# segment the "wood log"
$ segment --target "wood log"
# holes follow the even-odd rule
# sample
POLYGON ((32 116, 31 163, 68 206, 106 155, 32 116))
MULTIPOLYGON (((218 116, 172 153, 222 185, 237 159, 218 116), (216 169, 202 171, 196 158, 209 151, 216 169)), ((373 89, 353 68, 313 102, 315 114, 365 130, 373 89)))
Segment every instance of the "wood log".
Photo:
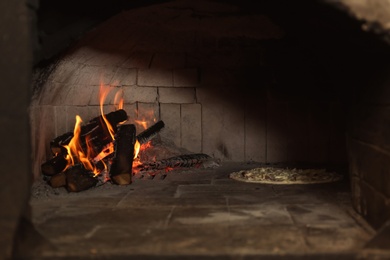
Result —
POLYGON ((61 172, 66 168, 68 162, 62 154, 60 154, 50 159, 41 165, 41 169, 42 173, 43 174, 47 176, 52 176, 61 172))
MULTIPOLYGON (((112 140, 107 127, 102 116, 99 116, 92 119, 85 125, 81 126, 80 140, 82 148, 86 150, 86 145, 85 141, 87 136, 89 136, 90 144, 94 146, 96 151, 99 151, 112 140)), ((69 144, 69 143, 73 137, 73 132, 67 132, 53 139, 50 143, 50 147, 53 154, 66 153, 66 149, 63 148, 63 146, 69 144)), ((106 119, 111 125, 115 132, 116 127, 119 123, 127 120, 127 114, 125 110, 121 109, 105 114, 106 119)))
POLYGON ((66 185, 66 176, 64 172, 62 172, 58 174, 52 176, 48 182, 49 185, 54 188, 65 187, 66 185))
POLYGON ((83 191, 95 186, 98 182, 98 179, 94 176, 92 172, 87 171, 82 165, 78 165, 70 168, 65 171, 64 173, 66 177, 66 184, 65 188, 70 192, 76 192, 83 191))
POLYGON ((135 125, 131 124, 127 124, 125 125, 120 125, 117 130, 116 139, 114 144, 115 148, 114 150, 115 152, 109 174, 111 179, 113 183, 120 185, 126 185, 131 184, 132 180, 132 168, 134 153, 134 146, 136 139, 135 133, 136 131, 135 125))
MULTIPOLYGON (((155 124, 138 135, 137 135, 136 139, 141 143, 139 144, 143 144, 149 141, 164 127, 164 121, 160 121, 155 124)), ((105 158, 113 153, 114 151, 113 143, 108 143, 102 150, 94 159, 93 157, 93 161, 96 162, 105 158)))
POLYGON ((136 137, 139 143, 142 144, 146 143, 158 134, 158 133, 165 125, 165 123, 164 122, 160 120, 150 127, 145 130, 139 134, 136 137))
POLYGON ((211 158, 209 155, 201 153, 196 153, 198 154, 189 154, 172 157, 153 162, 146 162, 139 165, 135 168, 138 172, 156 170, 162 170, 170 168, 189 167, 195 167, 200 165, 204 162, 210 160, 211 158))

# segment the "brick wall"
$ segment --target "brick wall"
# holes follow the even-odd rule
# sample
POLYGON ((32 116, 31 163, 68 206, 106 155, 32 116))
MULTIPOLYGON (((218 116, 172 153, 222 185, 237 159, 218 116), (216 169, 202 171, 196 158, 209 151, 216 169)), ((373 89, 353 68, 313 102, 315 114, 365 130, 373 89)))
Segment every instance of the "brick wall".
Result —
MULTIPOLYGON (((39 166, 49 155, 48 146, 50 139, 72 129, 76 114, 87 120, 99 114, 98 88, 100 84, 112 85, 113 90, 123 90, 126 110, 132 120, 146 118, 151 112, 155 118, 165 121, 165 127, 160 133, 161 137, 168 139, 178 146, 194 153, 203 152, 223 161, 277 163, 342 164, 346 162, 344 123, 344 108, 333 88, 317 78, 316 72, 301 49, 285 47, 283 30, 265 16, 249 14, 236 16, 236 7, 225 4, 211 3, 204 5, 191 2, 193 9, 179 8, 167 8, 163 5, 127 11, 111 18, 87 34, 48 66, 36 68, 35 95, 31 106, 32 134, 34 151, 35 173, 39 177, 39 166), (199 20, 195 14, 203 12, 202 8, 207 8, 208 15, 199 20)), ((110 95, 106 102, 106 111, 111 112, 113 100, 110 95)))
POLYGON ((353 204, 356 210, 367 219, 370 224, 377 229, 383 225, 390 217, 390 110, 390 89, 388 73, 390 68, 387 62, 382 63, 383 59, 389 55, 382 53, 381 57, 377 57, 375 65, 370 63, 371 68, 367 68, 365 75, 365 80, 356 87, 355 99, 351 106, 350 113, 350 121, 348 135, 348 151, 353 199, 353 204))

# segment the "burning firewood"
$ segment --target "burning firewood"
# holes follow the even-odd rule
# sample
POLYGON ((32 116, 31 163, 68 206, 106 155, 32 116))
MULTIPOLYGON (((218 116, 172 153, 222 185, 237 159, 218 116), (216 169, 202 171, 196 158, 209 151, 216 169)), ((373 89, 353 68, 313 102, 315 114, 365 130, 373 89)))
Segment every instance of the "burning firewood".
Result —
POLYGON ((64 154, 60 154, 50 159, 41 165, 41 169, 42 173, 43 174, 47 176, 52 176, 61 172, 65 169, 68 163, 68 162, 64 156, 62 155, 64 154))
POLYGON ((56 188, 65 187, 66 185, 66 176, 64 172, 59 173, 51 177, 48 183, 51 187, 56 188))
MULTIPOLYGON (((95 151, 102 151, 112 140, 105 122, 102 115, 94 118, 88 122, 88 124, 81 126, 79 139, 82 150, 87 151, 89 146, 92 146, 95 151)), ((69 144, 74 136, 74 132, 69 132, 57 137, 50 142, 51 151, 55 154, 55 157, 51 158, 41 165, 41 170, 44 175, 52 176, 65 170, 68 163, 66 159, 68 152, 64 146, 69 144)), ((127 119, 127 113, 121 109, 107 114, 105 116, 109 124, 113 127, 113 131, 116 132, 116 126, 127 119)))
MULTIPOLYGON (((138 145, 141 145, 146 143, 155 137, 161 129, 165 126, 164 122, 160 120, 161 121, 159 121, 136 136, 136 141, 138 141, 138 145)), ((115 149, 113 143, 108 143, 102 150, 93 160, 96 162, 101 160, 113 153, 115 149)))
POLYGON ((158 134, 159 131, 165 126, 164 122, 160 120, 156 123, 139 134, 136 137, 139 143, 142 144, 146 143, 149 141, 158 134))
POLYGON ((112 181, 116 184, 122 185, 126 185, 131 184, 132 180, 132 169, 134 153, 134 145, 136 141, 136 135, 135 137, 136 127, 132 124, 128 124, 119 126, 117 131, 114 149, 115 153, 112 164, 110 170, 110 177, 112 181))
MULTIPOLYGON (((110 136, 105 122, 104 121, 103 116, 99 116, 92 119, 85 125, 81 127, 81 131, 80 136, 82 141, 81 145, 82 145, 84 149, 85 145, 86 136, 90 137, 89 139, 98 150, 102 149, 107 144, 113 140, 108 139, 110 136)), ((73 132, 67 132, 62 135, 55 138, 50 142, 50 147, 53 154, 66 153, 66 148, 65 151, 63 145, 68 145, 73 137, 73 132)), ((105 117, 110 125, 113 126, 113 129, 116 130, 116 126, 121 122, 127 120, 127 114, 125 110, 121 109, 109 113, 105 115, 105 117)))
POLYGON ((73 192, 77 192, 89 189, 89 188, 94 187, 98 183, 98 179, 96 178, 92 172, 88 171, 80 165, 69 168, 65 172, 66 180, 66 184, 65 186, 68 191, 73 192))
POLYGON ((198 154, 191 154, 181 155, 160 160, 159 161, 142 163, 136 167, 136 170, 140 172, 144 171, 161 170, 165 170, 173 168, 186 167, 194 167, 199 166, 206 161, 210 160, 211 158, 209 155, 201 153, 196 153, 198 154))

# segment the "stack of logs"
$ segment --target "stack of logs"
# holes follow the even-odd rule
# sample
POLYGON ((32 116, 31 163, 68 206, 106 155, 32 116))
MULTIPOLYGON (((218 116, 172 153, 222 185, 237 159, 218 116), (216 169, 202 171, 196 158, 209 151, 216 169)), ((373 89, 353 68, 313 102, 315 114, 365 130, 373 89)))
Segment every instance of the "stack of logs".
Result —
MULTIPOLYGON (((92 147, 96 154, 91 154, 87 157, 93 165, 102 172, 108 166, 109 179, 114 183, 120 185, 127 185, 132 183, 132 171, 134 151, 134 146, 137 139, 140 144, 144 144, 153 138, 164 126, 164 122, 160 121, 136 136, 136 127, 132 124, 119 124, 127 120, 127 113, 121 109, 116 111, 106 114, 104 119, 102 115, 94 118, 85 125, 81 127, 79 139, 79 143, 82 150, 86 153, 88 147, 92 147), (110 124, 114 132, 115 140, 110 135, 106 122, 110 124), (105 155, 101 156, 102 152, 105 155)), ((99 180, 95 174, 79 163, 69 167, 67 157, 69 152, 64 146, 68 145, 74 136, 74 132, 69 132, 57 137, 50 142, 50 147, 53 157, 41 165, 42 174, 48 178, 48 182, 53 188, 64 187, 69 191, 76 192, 88 189, 95 186, 99 180)))

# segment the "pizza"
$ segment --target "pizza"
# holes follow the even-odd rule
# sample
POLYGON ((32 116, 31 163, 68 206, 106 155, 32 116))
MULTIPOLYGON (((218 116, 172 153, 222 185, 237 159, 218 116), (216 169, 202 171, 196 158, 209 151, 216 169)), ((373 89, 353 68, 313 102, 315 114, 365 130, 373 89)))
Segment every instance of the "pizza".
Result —
POLYGON ((229 177, 232 179, 245 182, 259 183, 274 184, 306 184, 325 183, 338 181, 342 179, 342 175, 335 172, 327 171, 324 169, 303 169, 291 168, 293 169, 285 168, 262 167, 245 170, 241 170, 236 172, 230 173, 229 177))

